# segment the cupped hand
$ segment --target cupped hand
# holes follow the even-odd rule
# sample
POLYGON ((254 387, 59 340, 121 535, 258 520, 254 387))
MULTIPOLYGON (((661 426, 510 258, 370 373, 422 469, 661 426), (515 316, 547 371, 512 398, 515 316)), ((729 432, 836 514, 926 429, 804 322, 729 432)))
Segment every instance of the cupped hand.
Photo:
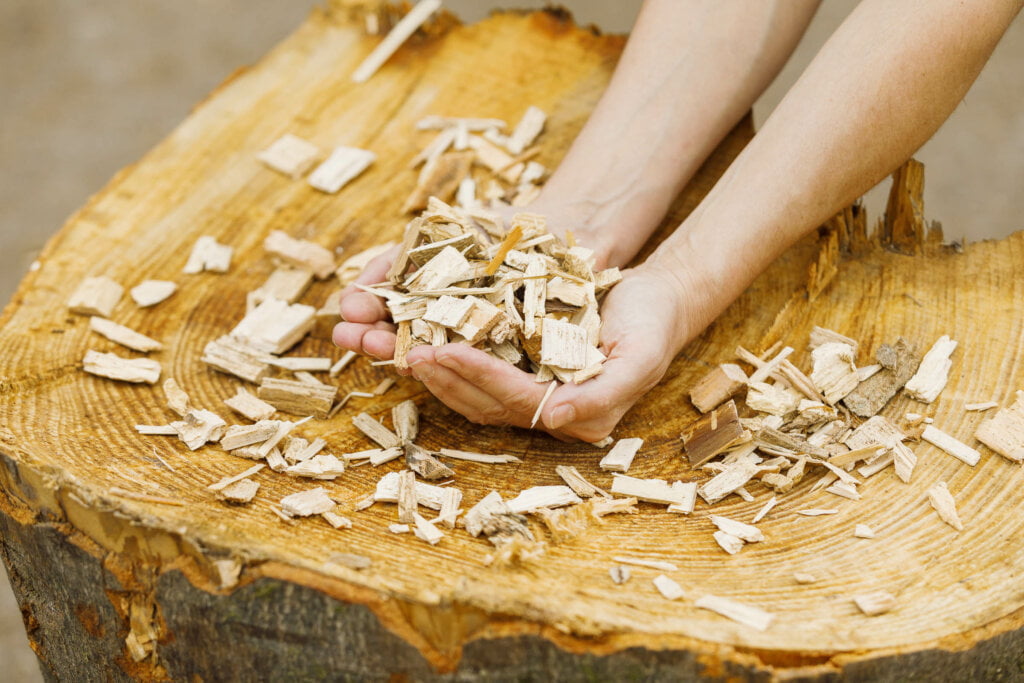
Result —
MULTIPOLYGON (((601 349, 608 356, 601 374, 579 385, 559 385, 548 400, 537 426, 560 438, 596 441, 608 435, 627 411, 662 378, 674 356, 689 337, 698 331, 688 324, 683 292, 677 279, 653 266, 641 266, 624 273, 623 281, 609 293, 602 307, 601 349)), ((408 360, 412 374, 446 405, 478 424, 529 426, 548 385, 535 382, 536 377, 467 345, 455 343, 439 347, 421 346, 409 351, 408 360)))

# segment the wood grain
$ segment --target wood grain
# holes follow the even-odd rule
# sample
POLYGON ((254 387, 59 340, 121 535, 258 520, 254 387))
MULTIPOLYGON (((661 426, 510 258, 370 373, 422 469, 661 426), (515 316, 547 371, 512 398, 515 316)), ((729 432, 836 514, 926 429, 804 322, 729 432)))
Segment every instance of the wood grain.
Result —
MULTIPOLYGON (((351 84, 349 74, 374 45, 340 8, 316 11, 301 28, 257 65, 224 84, 168 138, 89 201, 55 236, 0 318, 0 449, 0 507, 17 527, 53 523, 71 543, 88 549, 131 592, 152 595, 161 576, 180 569, 197 590, 220 596, 211 560, 231 556, 243 560, 242 587, 270 578, 368 608, 438 671, 455 671, 467 642, 519 636, 554 642, 560 652, 599 658, 641 647, 700 657, 706 671, 765 672, 810 667, 822 674, 934 651, 960 651, 1022 627, 1024 600, 1017 574, 1024 561, 1019 493, 1024 471, 986 449, 973 469, 925 444, 915 447, 920 461, 909 486, 889 471, 866 482, 861 503, 809 491, 805 480, 760 525, 767 540, 728 557, 715 544, 704 504, 687 518, 642 503, 639 515, 615 517, 524 570, 485 569, 488 542, 453 531, 436 548, 387 532, 396 510, 388 504, 349 514, 355 527, 340 532, 317 520, 284 524, 270 511, 279 499, 311 485, 264 470, 253 477, 262 486, 252 506, 237 509, 218 502, 204 487, 251 464, 208 446, 193 454, 174 439, 137 436, 133 424, 161 424, 171 419, 158 388, 128 386, 84 374, 79 362, 87 349, 113 350, 113 344, 88 333, 87 318, 68 314, 65 301, 84 276, 104 274, 130 288, 145 279, 176 280, 181 290, 157 307, 139 310, 125 297, 111 317, 166 345, 154 355, 199 405, 238 422, 222 403, 239 383, 200 364, 202 345, 227 332, 245 311, 245 293, 261 285, 273 267, 260 245, 272 229, 354 252, 401 234, 400 206, 416 182, 406 165, 431 134, 414 132, 414 121, 427 114, 498 117, 514 123, 530 104, 550 114, 539 161, 555 167, 606 85, 624 40, 578 28, 561 13, 505 14, 408 43, 367 84, 351 84), (327 195, 262 167, 255 155, 289 131, 328 149, 341 144, 374 150, 379 161, 337 195, 327 195), (694 597, 710 593, 748 602, 776 615, 771 629, 758 633, 694 606, 692 599, 666 602, 641 568, 625 586, 613 586, 607 576, 612 556, 625 553, 671 561, 681 568, 671 575, 694 597), (193 241, 204 233, 236 248, 229 274, 180 275, 193 241), (927 504, 925 490, 940 479, 949 483, 966 530, 958 534, 941 522, 927 504), (861 615, 849 598, 877 589, 897 594, 899 607, 874 619, 861 615), (337 551, 369 556, 374 565, 361 573, 324 562, 337 551), (109 494, 114 487, 183 501, 184 508, 145 503, 109 494), (837 516, 805 518, 796 509, 837 506, 837 516), (878 534, 870 541, 852 537, 855 523, 868 523, 878 534), (797 586, 793 572, 814 573, 820 581, 797 586), (174 471, 151 458, 153 449, 174 471)), ((683 397, 710 366, 730 360, 737 343, 758 350, 778 337, 797 349, 792 362, 809 369, 806 341, 814 324, 834 329, 861 342, 861 365, 878 346, 903 334, 925 348, 943 333, 959 340, 949 386, 927 412, 942 429, 967 441, 984 414, 964 412, 964 403, 994 399, 1007 405, 1024 382, 1021 352, 1024 234, 969 246, 961 254, 932 245, 916 257, 889 252, 849 225, 866 223, 847 215, 787 252, 674 361, 664 381, 627 414, 615 436, 645 439, 630 476, 702 480, 686 463, 678 435, 699 414, 683 397)), ((371 448, 349 419, 360 410, 379 418, 404 399, 414 399, 422 411, 419 445, 513 454, 523 462, 496 466, 461 461, 454 467, 468 507, 493 489, 507 498, 529 486, 561 483, 554 466, 573 465, 592 483, 608 489, 611 476, 597 468, 603 452, 518 429, 480 428, 451 413, 408 379, 377 400, 354 399, 336 418, 304 426, 302 436, 326 438, 332 453, 371 448)), ((749 118, 730 134, 673 206, 662 236, 690 211, 752 135, 749 118)), ((350 504, 365 496, 395 464, 356 468, 324 487, 350 504)), ((339 393, 372 389, 388 372, 358 360, 338 378, 339 393)), ((747 522, 772 494, 759 488, 752 504, 729 498, 713 512, 747 522)), ((296 355, 341 357, 328 341, 306 339, 296 355)), ((884 412, 891 417, 926 407, 899 396, 884 412)), ((30 551, 18 543, 29 533, 5 535, 5 557, 30 551)), ((191 632, 180 618, 162 634, 167 644, 191 632)), ((330 285, 318 282, 302 300, 319 305, 330 285)), ((158 677, 163 669, 134 669, 122 666, 133 677, 158 677)), ((191 608, 167 603, 161 613, 183 614, 191 608)))

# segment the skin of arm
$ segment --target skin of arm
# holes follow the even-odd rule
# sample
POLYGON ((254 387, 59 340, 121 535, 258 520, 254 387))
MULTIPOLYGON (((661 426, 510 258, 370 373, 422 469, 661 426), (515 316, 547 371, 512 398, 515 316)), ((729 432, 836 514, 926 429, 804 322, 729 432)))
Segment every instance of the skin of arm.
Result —
MULTIPOLYGON (((957 106, 1021 6, 1023 1, 990 0, 967 3, 954 0, 864 0, 825 46, 762 129, 701 204, 647 262, 626 272, 623 282, 610 293, 603 305, 602 347, 609 358, 601 375, 585 384, 558 387, 541 416, 544 427, 554 435, 594 441, 609 433, 627 409, 660 380, 675 354, 730 304, 777 255, 893 170, 926 141, 957 106)), ((446 404, 477 422, 527 425, 544 389, 525 373, 467 347, 453 344, 438 348, 418 347, 408 356, 415 376, 446 404)), ((670 189, 654 184, 655 195, 644 189, 612 198, 607 204, 576 204, 575 209, 601 251, 602 217, 641 210, 630 204, 638 194, 653 203, 670 189)), ((359 341, 363 350, 373 353, 374 337, 388 334, 381 316, 354 320, 367 311, 343 304, 345 319, 365 328, 358 339, 336 334, 338 343, 359 341)), ((638 166, 620 165, 643 188, 643 158, 658 168, 660 156, 637 151, 638 166)), ((568 156, 589 154, 596 142, 582 139, 568 156)), ((612 248, 604 248, 611 263, 623 258, 612 248)), ((624 60, 623 66, 645 73, 644 65, 624 60)), ((629 228, 647 239, 639 222, 629 228)), ((557 185, 537 203, 549 202, 557 185)), ((384 339, 377 350, 390 353, 384 339)), ((647 58, 670 60, 657 52, 647 58)), ((685 171, 675 181, 689 179, 685 171)))

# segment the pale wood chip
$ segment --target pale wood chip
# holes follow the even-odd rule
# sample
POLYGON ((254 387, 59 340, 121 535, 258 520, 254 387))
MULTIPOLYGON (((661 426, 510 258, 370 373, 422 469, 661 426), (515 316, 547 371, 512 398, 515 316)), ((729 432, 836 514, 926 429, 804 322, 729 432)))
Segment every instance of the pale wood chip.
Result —
POLYGON ((88 373, 114 380, 135 383, 155 384, 159 379, 161 372, 161 364, 156 361, 144 358, 128 359, 113 353, 104 353, 88 350, 83 359, 83 370, 88 373))
POLYGON ((712 611, 732 620, 760 631, 766 631, 774 619, 772 614, 760 608, 745 604, 728 598, 712 595, 706 595, 694 601, 696 607, 712 611))
POLYGON ((86 277, 72 294, 68 302, 68 306, 71 312, 86 315, 108 317, 122 297, 124 289, 119 283, 106 276, 86 277))
POLYGON ((686 595, 682 588, 677 582, 662 574, 654 578, 652 582, 663 597, 669 600, 678 600, 686 595))
POLYGON ((947 383, 949 371, 952 365, 951 356, 958 343, 947 335, 943 335, 939 338, 928 352, 924 356, 916 373, 905 385, 906 392, 914 399, 927 403, 933 402, 947 383))

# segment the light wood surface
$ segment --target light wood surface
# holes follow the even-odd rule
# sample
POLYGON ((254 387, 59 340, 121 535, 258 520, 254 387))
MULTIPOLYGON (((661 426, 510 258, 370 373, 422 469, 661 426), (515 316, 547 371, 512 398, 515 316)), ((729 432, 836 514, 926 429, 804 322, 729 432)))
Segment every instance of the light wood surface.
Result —
MULTIPOLYGON (((888 661, 934 662, 1022 628, 1020 468, 982 447, 982 462, 973 469, 925 444, 914 447, 921 461, 909 486, 889 471, 866 482, 862 502, 838 499, 801 482, 760 524, 766 540, 729 557, 716 544, 703 502, 689 518, 644 503, 636 516, 614 516, 525 569, 495 570, 482 566, 490 544, 456 530, 435 547, 386 530, 397 514, 392 504, 349 513, 354 528, 339 531, 318 520, 284 524, 270 510, 281 498, 314 485, 264 471, 254 476, 262 488, 248 508, 227 507, 204 487, 251 465, 209 446, 192 454, 177 440, 136 435, 132 425, 169 422, 161 391, 87 376, 80 368, 86 349, 113 350, 114 344, 89 333, 87 318, 67 313, 66 299, 85 276, 108 275, 129 288, 146 279, 175 280, 180 291, 154 308, 139 309, 125 296, 111 318, 165 344, 152 355, 189 392, 195 404, 237 421, 223 403, 240 383, 199 363, 203 345, 228 331, 244 312, 245 298, 274 268, 260 245, 274 228, 352 253, 400 234, 402 202, 416 182, 406 164, 430 136, 414 132, 414 121, 427 114, 493 116, 514 123, 530 104, 549 112, 540 161, 554 167, 606 85, 624 40, 579 29, 555 13, 501 14, 467 28, 441 20, 430 38, 415 38, 366 84, 352 84, 349 74, 375 44, 342 8, 320 11, 261 63, 224 84, 168 138, 85 205, 52 241, 0 320, 0 502, 6 561, 23 573, 34 533, 59 534, 117 579, 117 594, 151 601, 162 620, 156 661, 109 657, 127 675, 148 678, 202 671, 206 661, 181 648, 203 642, 188 603, 196 592, 232 600, 218 585, 213 560, 234 556, 245 564, 235 598, 269 578, 291 587, 287 600, 315 602, 312 593, 367 607, 385 628, 420 653, 434 671, 455 671, 466 651, 498 638, 517 637, 554 643, 561 656, 609 660, 637 649, 684 653, 693 671, 755 674, 803 670, 822 675, 888 661), (379 160, 335 197, 268 170, 255 159, 258 152, 287 131, 328 149, 341 144, 372 149, 379 160), (614 555, 628 554, 675 562, 686 598, 667 602, 650 582, 658 572, 634 568, 632 581, 616 587, 607 575, 614 555), (776 620, 761 633, 693 605, 705 593, 733 598, 770 611, 776 620), (229 274, 180 274, 192 245, 203 234, 236 249, 229 274), (946 480, 966 529, 956 534, 929 507, 926 490, 946 480), (877 590, 895 593, 899 606, 878 618, 861 615, 851 597, 877 590), (373 567, 359 572, 324 562, 338 551, 370 556, 373 567), (110 493, 113 488, 182 501, 182 507, 145 502, 110 493), (837 515, 809 518, 796 509, 838 507, 837 515), (870 524, 876 539, 854 538, 856 523, 870 524), (816 583, 797 585, 793 572, 814 573, 816 583)), ((862 355, 903 334, 924 349, 943 333, 959 341, 949 385, 932 407, 897 397, 884 413, 925 412, 945 431, 968 442, 983 414, 964 412, 963 404, 992 399, 1008 405, 1024 379, 1020 351, 1024 235, 970 246, 962 253, 923 243, 917 257, 895 253, 869 240, 859 226, 834 224, 785 253, 706 333, 687 346, 660 384, 626 416, 615 435, 645 439, 630 476, 704 480, 686 464, 678 435, 698 414, 685 398, 690 387, 714 364, 731 361, 737 343, 757 351, 779 339, 798 349, 791 361, 808 369, 806 341, 813 325, 828 327, 860 341, 862 355)), ((410 397, 422 408, 419 445, 515 455, 523 462, 501 465, 456 462, 456 480, 469 506, 494 489, 508 499, 529 486, 561 483, 554 466, 573 465, 592 483, 608 489, 611 476, 597 467, 603 452, 593 447, 562 444, 538 433, 472 426, 405 378, 380 399, 354 399, 336 418, 303 426, 302 436, 325 438, 334 453, 371 448, 349 419, 360 410, 379 417, 410 397)), ((747 119, 728 138, 672 209, 662 235, 691 210, 753 133, 747 119)), ((367 495, 391 465, 355 468, 324 487, 350 505, 367 495)), ((372 389, 388 372, 360 359, 336 380, 341 393, 372 389)), ((748 522, 772 494, 756 488, 754 503, 728 498, 713 513, 748 522)), ((60 671, 61 655, 53 634, 40 629, 35 648, 60 671)), ((325 340, 306 340, 293 353, 304 356, 342 355, 325 340)), ((103 622, 126 623, 123 602, 95 606, 103 622)), ((319 305, 330 285, 317 283, 302 300, 319 305)), ((21 590, 21 602, 41 611, 41 598, 21 590)), ((280 617, 275 639, 288 631, 288 618, 280 617)))

